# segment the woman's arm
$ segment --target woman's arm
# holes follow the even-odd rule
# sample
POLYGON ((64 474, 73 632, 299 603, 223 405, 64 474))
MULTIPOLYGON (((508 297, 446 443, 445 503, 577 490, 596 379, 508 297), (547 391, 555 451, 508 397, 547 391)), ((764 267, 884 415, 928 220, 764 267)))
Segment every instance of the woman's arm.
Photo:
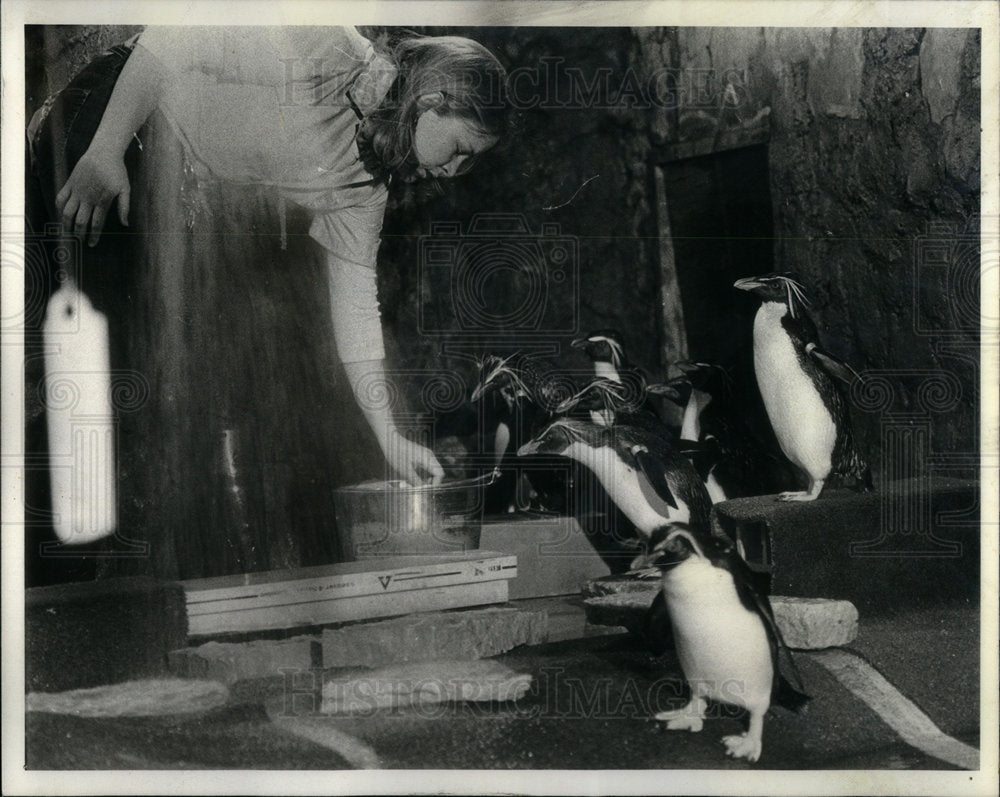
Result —
POLYGON ((120 74, 101 122, 88 149, 79 160, 69 178, 56 197, 56 204, 66 230, 72 229, 77 235, 85 235, 90 229, 89 246, 95 246, 102 231, 107 212, 114 199, 118 198, 118 215, 122 224, 127 225, 130 196, 130 186, 124 162, 124 155, 134 134, 146 121, 158 105, 162 94, 163 78, 159 62, 139 44, 135 47, 120 74))
POLYGON ((435 455, 431 450, 405 437, 398 431, 387 402, 370 400, 365 387, 372 387, 378 391, 378 386, 387 384, 382 361, 375 360, 344 363, 345 370, 356 399, 376 437, 388 463, 410 485, 418 485, 430 480, 432 484, 439 484, 444 476, 444 472, 435 455))
MULTIPOLYGON (((406 438, 398 431, 392 413, 392 386, 388 384, 382 360, 384 353, 374 268, 346 261, 328 253, 327 264, 333 329, 337 348, 355 397, 376 437, 389 465, 411 484, 421 484, 428 480, 436 484, 443 480, 444 472, 431 450, 406 438)), ((361 219, 355 219, 351 226, 355 231, 362 226, 361 219)), ((340 221, 349 216, 350 212, 342 214, 340 221)))

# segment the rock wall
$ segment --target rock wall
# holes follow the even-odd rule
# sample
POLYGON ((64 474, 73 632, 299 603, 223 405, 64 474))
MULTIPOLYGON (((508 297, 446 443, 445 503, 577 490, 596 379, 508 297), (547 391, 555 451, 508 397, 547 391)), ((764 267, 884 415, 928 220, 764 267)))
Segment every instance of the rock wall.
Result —
POLYGON ((870 376, 869 388, 855 391, 854 410, 877 467, 887 423, 928 430, 919 458, 946 467, 977 451, 979 310, 979 32, 973 29, 814 29, 684 28, 671 31, 636 29, 646 68, 671 67, 715 87, 720 104, 708 114, 694 92, 678 92, 678 109, 653 116, 652 128, 667 144, 712 137, 766 114, 774 236, 774 271, 796 271, 811 289, 815 303, 813 314, 827 348, 870 376))

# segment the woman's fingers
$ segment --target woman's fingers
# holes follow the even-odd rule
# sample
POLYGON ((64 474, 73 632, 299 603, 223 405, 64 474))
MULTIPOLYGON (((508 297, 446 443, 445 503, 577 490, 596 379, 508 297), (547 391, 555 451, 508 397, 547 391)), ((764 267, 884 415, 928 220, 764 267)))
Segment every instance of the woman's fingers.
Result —
POLYGON ((92 247, 98 243, 100 236, 102 232, 106 216, 106 207, 99 205, 94 208, 91 223, 90 236, 87 244, 92 247))
POLYGON ((62 218, 65 206, 71 195, 71 187, 69 183, 66 183, 58 193, 55 200, 57 213, 62 218))
POLYGON ((431 483, 434 485, 440 484, 444 477, 444 470, 433 453, 429 450, 426 450, 429 456, 427 460, 424 464, 431 477, 431 483))
POLYGON ((79 201, 72 193, 65 201, 61 214, 63 232, 67 233, 72 229, 79 207, 79 201))
POLYGON ((120 223, 124 226, 128 226, 128 219, 130 204, 130 186, 127 181, 126 184, 118 196, 118 213, 120 223))
POLYGON ((77 212, 74 225, 74 233, 79 236, 85 236, 87 231, 87 227, 91 217, 92 209, 87 203, 82 203, 77 212))

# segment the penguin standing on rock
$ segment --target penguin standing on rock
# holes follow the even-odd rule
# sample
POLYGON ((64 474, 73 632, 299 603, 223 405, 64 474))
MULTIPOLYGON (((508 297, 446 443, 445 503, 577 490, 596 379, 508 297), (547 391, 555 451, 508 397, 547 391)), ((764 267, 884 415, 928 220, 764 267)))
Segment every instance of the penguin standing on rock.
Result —
POLYGON ((852 477, 871 490, 871 472, 856 446, 843 387, 837 381, 849 384, 858 376, 855 371, 819 348, 816 327, 805 311, 809 303, 802 285, 788 273, 739 279, 733 287, 751 292, 763 301, 755 317, 753 335, 754 363, 757 382, 770 421, 780 446, 786 457, 808 476, 807 490, 779 493, 778 501, 811 501, 818 498, 830 473, 852 477))
POLYGON ((673 523, 658 527, 651 536, 650 552, 643 562, 662 571, 662 594, 671 623, 673 642, 692 697, 682 709, 657 713, 655 719, 666 723, 669 730, 701 731, 708 699, 744 708, 750 716, 747 732, 722 738, 729 756, 756 762, 761 755, 763 719, 773 701, 795 711, 810 698, 783 678, 780 665, 783 656, 794 673, 794 663, 785 649, 767 597, 755 588, 753 574, 733 548, 698 525, 673 523))

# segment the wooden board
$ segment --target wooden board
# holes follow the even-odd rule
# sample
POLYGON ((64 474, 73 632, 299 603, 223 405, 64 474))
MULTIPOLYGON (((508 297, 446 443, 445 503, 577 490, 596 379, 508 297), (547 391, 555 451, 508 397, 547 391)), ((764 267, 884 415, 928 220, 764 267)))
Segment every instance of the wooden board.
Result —
POLYGON ((557 595, 579 595, 581 587, 586 581, 610 574, 608 566, 595 551, 575 518, 562 516, 531 517, 513 515, 488 520, 482 525, 481 543, 484 547, 516 556, 518 566, 517 577, 510 585, 511 600, 557 595))
POLYGON ((384 617, 508 601, 508 580, 517 576, 516 556, 479 551, 430 557, 399 557, 308 568, 182 582, 187 600, 189 635, 194 636, 290 628, 384 617))

